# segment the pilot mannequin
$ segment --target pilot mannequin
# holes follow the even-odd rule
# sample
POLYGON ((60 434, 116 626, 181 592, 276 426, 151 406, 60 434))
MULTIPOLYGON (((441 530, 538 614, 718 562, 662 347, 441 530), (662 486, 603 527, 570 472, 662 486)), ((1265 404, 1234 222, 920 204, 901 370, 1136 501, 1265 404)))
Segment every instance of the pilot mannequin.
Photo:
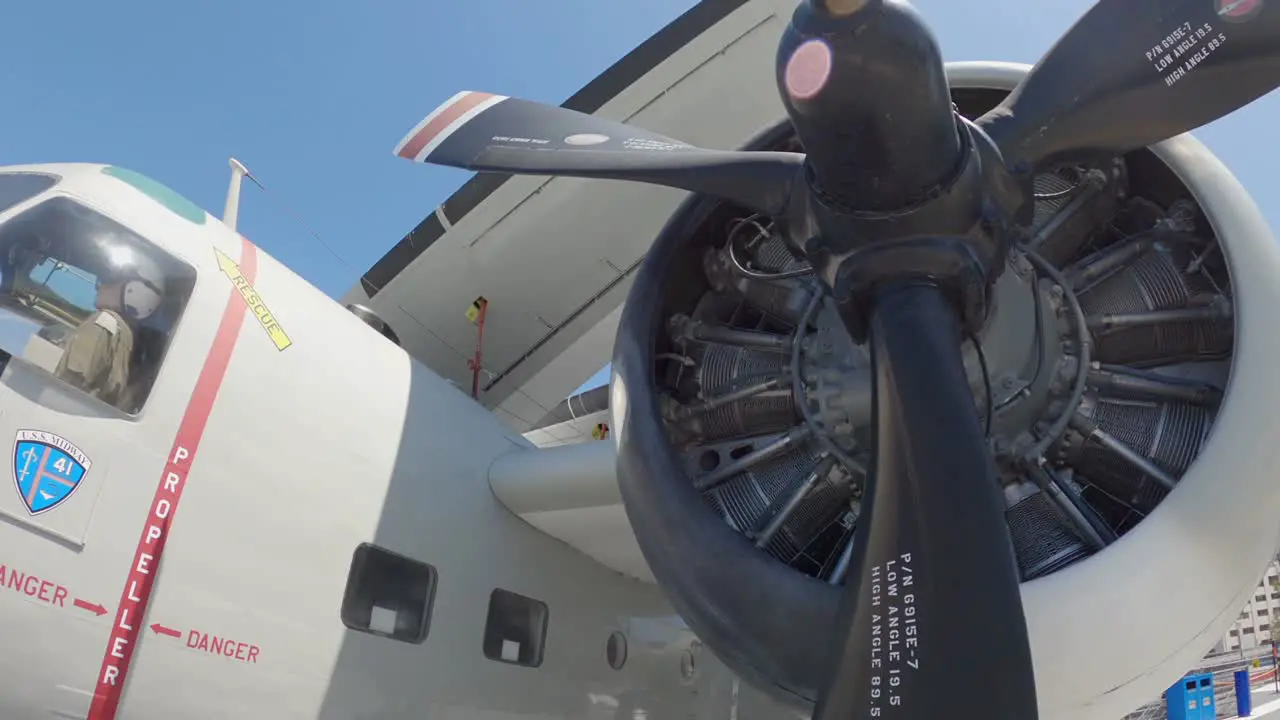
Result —
POLYGON ((98 277, 95 302, 96 310, 78 326, 69 339, 55 371, 56 375, 104 401, 117 406, 126 400, 136 324, 152 315, 160 305, 164 289, 164 274, 145 257, 131 249, 126 252, 114 254, 126 260, 116 263, 98 277))

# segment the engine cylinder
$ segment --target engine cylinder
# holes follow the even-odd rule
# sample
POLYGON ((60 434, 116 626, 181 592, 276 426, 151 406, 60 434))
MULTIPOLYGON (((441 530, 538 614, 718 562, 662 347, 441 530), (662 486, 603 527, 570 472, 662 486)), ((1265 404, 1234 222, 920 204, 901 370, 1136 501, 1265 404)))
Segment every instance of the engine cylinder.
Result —
MULTIPOLYGON (((1185 403, 1111 399, 1099 399, 1084 402, 1080 413, 1089 419, 1092 426, 1119 441, 1175 478, 1180 477, 1200 453, 1214 421, 1214 409, 1185 403)), ((1134 465, 1093 436, 1085 437, 1078 431, 1068 434, 1066 456, 1077 471, 1099 490, 1143 513, 1150 512, 1168 492, 1159 480, 1136 470, 1134 465)))
MULTIPOLYGON (((787 502, 821 462, 821 456, 810 447, 801 447, 769 458, 732 477, 706 494, 706 499, 727 523, 749 538, 754 539, 765 530, 768 522, 785 509, 787 502)), ((788 564, 799 561, 816 574, 829 564, 829 558, 816 549, 810 557, 804 557, 805 552, 814 541, 847 511, 847 495, 829 474, 818 478, 802 499, 786 516, 778 531, 769 540, 764 548, 770 555, 788 564)), ((732 447, 725 455, 738 457, 764 446, 771 435, 732 447)), ((711 449, 697 452, 698 469, 691 473, 696 478, 707 465, 702 463, 711 449)))
POLYGON ((780 380, 786 377, 786 357, 783 353, 718 343, 700 343, 689 349, 694 365, 689 390, 709 409, 700 409, 698 403, 690 403, 677 422, 683 436, 716 439, 780 430, 794 425, 799 416, 793 392, 788 382, 775 389, 763 390, 724 404, 715 404, 714 399, 739 391, 743 391, 771 380, 780 380))
MULTIPOLYGON (((812 292, 810 288, 793 284, 774 283, 746 277, 732 266, 734 257, 723 251, 709 251, 704 258, 704 267, 707 277, 713 288, 721 292, 732 293, 768 315, 793 324, 797 322, 812 292)), ((802 267, 790 254, 780 240, 771 238, 760 246, 756 255, 757 262, 765 271, 782 272, 793 272, 802 267)))
MULTIPOLYGON (((1140 315, 1158 311, 1179 310, 1210 305, 1219 295, 1207 273, 1185 271, 1196 260, 1195 248, 1177 240, 1167 243, 1157 243, 1130 263, 1080 293, 1080 303, 1086 315, 1095 318, 1110 315, 1140 315)), ((1191 360, 1221 358, 1231 351, 1232 343, 1232 324, 1228 318, 1207 317, 1202 319, 1122 325, 1094 332, 1097 359, 1105 363, 1127 364, 1140 367, 1191 360)))
POLYGON ((1089 555, 1089 549, 1081 537, 1068 526, 1068 521, 1045 493, 1028 480, 1007 485, 1005 498, 1009 505, 1006 514, 1023 582, 1051 573, 1089 555))
MULTIPOLYGON (((1272 459, 1248 436, 1280 400, 1271 378, 1280 341, 1255 328, 1247 347, 1233 342, 1244 317, 1260 329, 1259 307, 1280 306, 1280 255, 1257 210, 1220 163, 1192 139, 1184 137, 1082 169, 1084 174, 1122 162, 1124 187, 1104 185, 1115 197, 1065 219, 1073 176, 1037 182, 1036 228, 1053 227, 1043 245, 1058 273, 1019 267, 1021 293, 997 302, 996 324, 1007 306, 1024 317, 1013 332, 982 332, 969 349, 978 409, 996 405, 991 441, 1001 462, 1008 528, 1025 582, 1022 589, 1043 720, 1091 715, 1119 717, 1166 688, 1226 630, 1274 550, 1274 514, 1280 495, 1267 478, 1272 459), (1123 253, 1078 287, 1070 264, 1131 242, 1177 202, 1190 202, 1194 217, 1179 212, 1177 230, 1196 241, 1123 253), (1213 556, 1229 569, 1218 584, 1196 584, 1173 604, 1153 608, 1148 598, 1194 559, 1213 556), (1207 358, 1231 358, 1211 372, 1214 392, 1171 387, 1155 374, 1195 369, 1207 358), (1177 486, 1163 497, 1134 495, 1146 467, 1177 486), (1149 626, 1155 612, 1163 632, 1135 639, 1135 628, 1149 626), (1050 449, 1031 466, 1019 453, 1050 449), (1080 432, 1081 428, 1104 431, 1107 443, 1080 432), (1093 351, 1092 364, 1079 362, 1084 346, 1093 351), (1109 220, 1103 207, 1122 205, 1109 220), (1196 314, 1213 305, 1228 312, 1196 314)), ((857 518, 865 473, 831 474, 805 490, 815 467, 835 451, 845 467, 865 466, 870 438, 853 413, 835 403, 867 368, 822 332, 825 308, 807 318, 808 302, 770 313, 798 283, 772 282, 773 299, 732 289, 765 289, 729 274, 717 283, 703 261, 724 247, 726 229, 750 212, 695 195, 678 208, 644 259, 623 312, 614 358, 613 424, 619 445, 618 484, 637 540, 664 594, 702 640, 740 677, 784 701, 808 710, 826 673, 826 653, 840 595, 833 563, 857 518), (691 435, 673 444, 667 401, 693 402, 701 389, 741 388, 746 379, 784 370, 788 378, 797 361, 798 389, 792 388, 790 417, 779 408, 719 422, 725 436, 691 435), (666 323, 675 312, 751 332, 804 335, 804 341, 765 359, 736 348, 699 369, 706 356, 674 339, 666 323), (761 538, 790 507, 777 534, 761 538), (839 410, 850 419, 822 423, 839 410), (670 377, 702 379, 672 385, 670 377), (715 448, 717 463, 702 460, 715 448)), ((974 117, 997 103, 1028 70, 1001 64, 957 65, 951 93, 963 115, 974 117)), ((796 271, 766 256, 767 241, 740 245, 755 270, 796 271)), ((748 149, 776 149, 795 140, 785 120, 752 141, 748 149)))

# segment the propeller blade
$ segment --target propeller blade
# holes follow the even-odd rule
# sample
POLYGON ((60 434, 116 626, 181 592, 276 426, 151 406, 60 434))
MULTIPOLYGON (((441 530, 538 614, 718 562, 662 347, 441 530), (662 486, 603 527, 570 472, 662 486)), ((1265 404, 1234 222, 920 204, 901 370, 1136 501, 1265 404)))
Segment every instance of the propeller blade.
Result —
POLYGON ((872 313, 870 339, 875 386, 875 463, 863 501, 854 543, 860 576, 847 578, 838 612, 829 675, 812 718, 819 720, 876 717, 922 720, 955 716, 954 696, 983 697, 983 716, 1005 719, 1036 720, 1037 700, 1015 556, 1007 528, 996 466, 988 449, 959 353, 961 334, 957 314, 937 286, 897 282, 878 294, 872 313))
POLYGON ((568 109, 487 93, 462 91, 428 115, 396 146, 395 155, 411 160, 478 171, 626 180, 668 186, 717 196, 775 216, 784 212, 798 178, 805 156, 796 153, 719 151, 700 148, 645 130, 568 109))
POLYGON ((1077 150, 1099 150, 1119 153, 1147 146, 1199 127, 1227 115, 1280 86, 1280 2, 1261 0, 1099 0, 1049 51, 1005 101, 977 121, 1001 148, 1010 169, 1025 171, 1055 155, 1077 150))

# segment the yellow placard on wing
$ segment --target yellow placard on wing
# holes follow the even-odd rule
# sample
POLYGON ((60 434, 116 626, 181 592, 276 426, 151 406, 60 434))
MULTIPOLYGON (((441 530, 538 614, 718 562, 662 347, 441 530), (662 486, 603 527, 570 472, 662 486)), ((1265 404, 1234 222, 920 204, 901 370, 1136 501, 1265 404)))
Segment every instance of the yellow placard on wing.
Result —
POLYGON ((242 272, 238 264, 228 256, 215 248, 215 252, 219 268, 231 281, 260 325, 262 326, 277 349, 282 351, 291 345, 292 341, 242 272))
POLYGON ((487 299, 480 295, 468 308, 465 313, 468 320, 473 323, 477 323, 479 319, 482 310, 487 304, 487 299))
POLYGON ((592 437, 596 440, 601 440, 606 438, 609 431, 608 425, 604 423, 597 423, 592 430, 592 437))

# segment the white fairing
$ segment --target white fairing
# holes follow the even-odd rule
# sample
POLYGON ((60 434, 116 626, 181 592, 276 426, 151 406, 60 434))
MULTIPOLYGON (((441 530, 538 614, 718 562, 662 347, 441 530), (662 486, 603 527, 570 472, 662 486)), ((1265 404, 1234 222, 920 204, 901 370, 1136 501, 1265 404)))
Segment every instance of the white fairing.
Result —
MULTIPOLYGON (((1278 448, 1272 428, 1280 424, 1280 384, 1274 380, 1276 358, 1280 356, 1280 335, 1272 318, 1280 304, 1280 249, 1260 210, 1228 169, 1197 140, 1184 134, 1152 148, 1193 192, 1222 242, 1235 292, 1237 330, 1231 380, 1208 444, 1175 489, 1143 523, 1101 554, 1054 574, 1023 585, 1024 606, 1029 626, 1042 719, 1117 718, 1157 696, 1193 665, 1228 628, 1255 587, 1280 540, 1280 483, 1275 482, 1278 448)), ((1012 89, 1031 66, 999 63, 958 63, 947 66, 952 86, 1012 89)))
POLYGON ((525 452, 510 453, 497 457, 489 469, 489 482, 494 493, 507 508, 538 529, 561 540, 600 563, 627 576, 652 584, 655 579, 640 550, 625 513, 616 479, 616 449, 612 442, 585 442, 525 452))

